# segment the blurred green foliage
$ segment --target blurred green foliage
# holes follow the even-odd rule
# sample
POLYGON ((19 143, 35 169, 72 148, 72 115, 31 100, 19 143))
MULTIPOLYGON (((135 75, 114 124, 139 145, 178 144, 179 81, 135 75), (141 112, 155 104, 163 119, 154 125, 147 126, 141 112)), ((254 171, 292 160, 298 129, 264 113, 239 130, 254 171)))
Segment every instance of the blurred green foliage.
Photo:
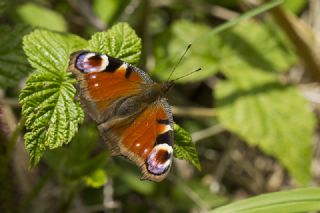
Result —
MULTIPOLYGON (((13 1, 0 1, 0 85, 5 98, 19 99, 23 111, 15 110, 15 116, 26 119, 24 137, 25 147, 31 157, 31 166, 40 163, 36 170, 36 183, 28 194, 16 201, 10 189, 25 183, 4 176, 14 173, 14 164, 5 159, 6 147, 0 149, 1 161, 8 165, 0 169, 0 180, 5 180, 9 183, 0 194, 0 211, 9 212, 21 207, 12 202, 21 202, 25 212, 42 212, 42 208, 49 212, 66 212, 70 210, 97 208, 97 212, 114 208, 116 212, 204 212, 225 204, 240 194, 250 195, 268 191, 267 186, 260 191, 251 191, 249 179, 245 179, 247 170, 243 172, 240 160, 236 162, 229 160, 239 156, 240 148, 252 151, 254 147, 263 152, 255 151, 256 159, 267 158, 277 165, 282 165, 288 171, 282 181, 284 185, 292 180, 301 185, 309 185, 311 178, 312 140, 317 118, 312 112, 297 86, 282 80, 288 76, 288 71, 298 63, 294 47, 278 25, 266 16, 243 21, 218 33, 213 33, 219 25, 232 22, 213 15, 211 8, 218 5, 234 12, 247 14, 239 1, 206 0, 182 2, 178 0, 157 2, 127 0, 61 1, 40 0, 36 1, 17 0, 13 1), (191 43, 192 47, 177 67, 171 79, 175 79, 201 67, 202 71, 178 80, 176 87, 169 94, 169 102, 173 104, 213 109, 216 114, 193 118, 177 117, 175 121, 175 157, 188 160, 199 170, 176 161, 168 178, 160 183, 141 181, 139 169, 126 160, 120 158, 110 159, 106 146, 100 141, 95 125, 84 119, 84 113, 75 97, 74 79, 66 72, 70 53, 82 49, 102 52, 147 69, 152 77, 165 82, 185 48, 191 43), (196 145, 192 141, 196 133, 216 126, 224 129, 199 140, 196 145), (108 30, 102 31, 97 19, 106 24, 108 30), (15 92, 20 90, 24 77, 28 77, 19 95, 15 92)), ((304 190, 265 195, 218 208, 215 212, 226 212, 242 210, 246 212, 291 211, 310 211, 319 209, 318 190, 304 190), (277 201, 285 203, 285 207, 277 201)), ((305 10, 308 0, 287 1, 282 6, 299 15, 305 10)), ((251 176, 272 176, 273 170, 268 173, 259 173, 263 168, 256 167, 251 176)), ((0 132, 4 135, 6 130, 0 124, 0 132)), ((0 120, 4 119, 0 106, 0 120)), ((248 154, 247 164, 253 158, 248 154)), ((0 137, 4 141, 9 139, 0 137)))
POLYGON ((21 19, 26 23, 32 25, 30 26, 35 26, 45 28, 62 32, 67 31, 67 23, 63 17, 63 16, 56 12, 36 4, 31 3, 27 3, 17 8, 17 12, 21 19))

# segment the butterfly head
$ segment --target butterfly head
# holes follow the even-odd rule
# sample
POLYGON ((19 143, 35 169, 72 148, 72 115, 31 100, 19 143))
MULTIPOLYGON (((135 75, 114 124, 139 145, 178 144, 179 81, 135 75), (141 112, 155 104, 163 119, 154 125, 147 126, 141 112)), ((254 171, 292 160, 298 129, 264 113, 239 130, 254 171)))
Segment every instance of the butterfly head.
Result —
POLYGON ((161 90, 163 94, 166 94, 171 88, 174 84, 174 81, 170 80, 172 81, 168 81, 161 84, 161 90))

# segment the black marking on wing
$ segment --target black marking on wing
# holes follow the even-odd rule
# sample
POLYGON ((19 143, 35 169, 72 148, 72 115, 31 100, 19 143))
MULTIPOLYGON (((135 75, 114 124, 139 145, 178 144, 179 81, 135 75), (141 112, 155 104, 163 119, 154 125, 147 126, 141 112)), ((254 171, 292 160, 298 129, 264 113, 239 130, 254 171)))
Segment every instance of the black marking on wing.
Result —
POLYGON ((127 79, 129 79, 131 74, 133 70, 133 68, 129 65, 126 70, 125 77, 127 79))
POLYGON ((170 121, 168 119, 164 120, 160 119, 156 121, 160 124, 162 124, 169 125, 170 123, 170 121))
POLYGON ((106 68, 106 72, 115 72, 123 63, 122 61, 116 58, 115 58, 108 56, 109 63, 107 67, 106 68))
POLYGON ((172 146, 173 142, 173 131, 171 130, 167 131, 165 133, 158 135, 156 139, 156 144, 154 145, 163 144, 167 144, 171 146, 172 146))

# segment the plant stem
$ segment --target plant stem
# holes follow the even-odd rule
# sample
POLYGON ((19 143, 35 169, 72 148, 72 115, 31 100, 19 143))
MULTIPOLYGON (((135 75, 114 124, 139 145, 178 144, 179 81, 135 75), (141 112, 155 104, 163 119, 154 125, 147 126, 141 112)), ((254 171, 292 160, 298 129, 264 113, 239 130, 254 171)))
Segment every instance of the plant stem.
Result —
POLYGON ((201 118, 205 117, 207 118, 216 116, 216 111, 214 108, 210 108, 192 107, 182 107, 172 106, 172 111, 175 116, 186 117, 201 118))

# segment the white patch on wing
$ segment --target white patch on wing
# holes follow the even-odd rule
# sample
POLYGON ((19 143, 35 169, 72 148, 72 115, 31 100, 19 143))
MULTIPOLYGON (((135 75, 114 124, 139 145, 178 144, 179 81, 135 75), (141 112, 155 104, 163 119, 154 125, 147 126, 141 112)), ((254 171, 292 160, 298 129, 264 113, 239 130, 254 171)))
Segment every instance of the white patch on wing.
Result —
POLYGON ((160 175, 166 172, 169 168, 172 162, 173 150, 173 149, 170 145, 163 143, 165 144, 159 144, 155 146, 149 155, 147 159, 147 170, 151 173, 155 175, 160 175), (157 154, 160 150, 166 151, 170 157, 163 163, 158 162, 156 158, 157 154))

